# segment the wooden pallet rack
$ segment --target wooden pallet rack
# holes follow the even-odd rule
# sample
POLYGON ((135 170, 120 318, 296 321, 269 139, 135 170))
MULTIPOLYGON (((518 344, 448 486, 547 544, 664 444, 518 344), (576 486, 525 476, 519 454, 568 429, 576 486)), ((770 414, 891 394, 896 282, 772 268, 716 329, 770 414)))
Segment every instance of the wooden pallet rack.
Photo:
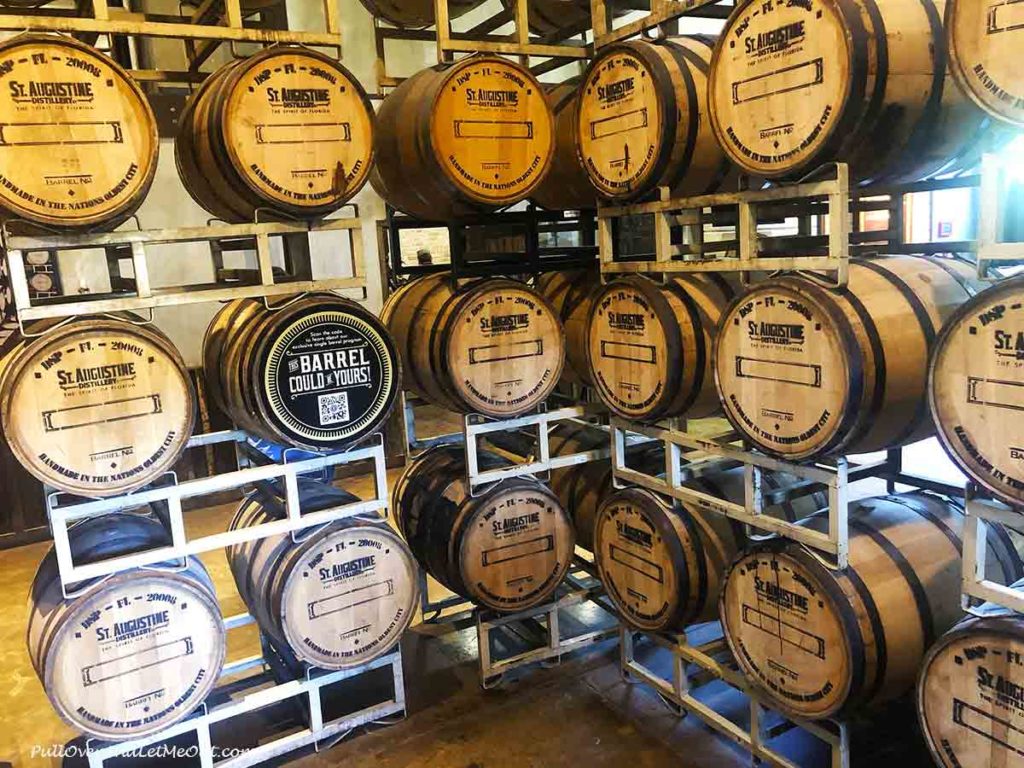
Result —
POLYGON ((604 206, 598 210, 598 235, 602 270, 606 275, 625 274, 669 275, 677 273, 727 271, 744 273, 795 270, 821 271, 834 277, 836 285, 846 285, 850 256, 876 254, 972 254, 977 260, 979 277, 991 278, 999 267, 1024 264, 1024 243, 1001 242, 1003 214, 1006 205, 1005 174, 996 156, 986 153, 979 174, 906 184, 868 187, 851 186, 848 167, 840 163, 820 169, 810 181, 761 189, 673 199, 663 187, 658 200, 626 206, 604 206), (903 207, 908 195, 953 189, 971 189, 976 201, 972 214, 976 236, 972 241, 909 242, 903 207), (639 219, 651 221, 650 253, 622 254, 621 229, 639 219), (887 211, 889 226, 880 232, 860 229, 860 214, 871 211, 887 211), (781 235, 765 228, 786 219, 796 220, 797 233, 781 235))
POLYGON ((253 43, 267 45, 278 43, 287 43, 328 48, 341 56, 341 30, 337 3, 327 0, 322 2, 324 31, 320 32, 268 28, 252 22, 253 13, 243 13, 240 0, 199 0, 194 9, 183 8, 179 15, 155 14, 133 12, 104 0, 76 0, 76 8, 67 10, 12 8, 0 9, 0 30, 12 32, 37 31, 67 33, 93 45, 102 36, 148 37, 181 40, 190 65, 187 71, 175 71, 126 66, 135 79, 146 82, 198 82, 206 76, 198 69, 222 44, 253 43))
POLYGON ((765 704, 737 667, 719 630, 717 635, 694 644, 686 634, 664 634, 642 633, 623 625, 620 629, 620 658, 623 677, 628 681, 636 680, 652 687, 677 714, 694 713, 712 729, 749 753, 753 764, 766 764, 783 768, 799 768, 799 764, 774 749, 770 741, 778 732, 797 727, 829 746, 831 768, 849 768, 850 758, 848 727, 843 722, 795 720, 784 718, 765 704), (747 720, 742 724, 724 711, 721 691, 710 697, 701 696, 701 689, 716 682, 725 683, 731 691, 748 699, 747 720), (672 656, 672 676, 668 679, 640 661, 636 653, 638 644, 651 644, 672 656))
POLYGON ((530 65, 530 58, 544 59, 530 67, 536 76, 555 70, 573 62, 585 63, 592 54, 593 48, 587 41, 588 27, 571 26, 543 35, 532 34, 530 30, 528 3, 524 0, 510 0, 511 7, 498 8, 492 15, 465 29, 457 31, 450 18, 447 0, 434 0, 435 12, 435 24, 430 29, 409 29, 397 27, 379 19, 375 19, 375 38, 377 61, 378 98, 383 98, 386 89, 397 87, 404 78, 396 75, 388 67, 387 41, 415 41, 434 44, 438 63, 451 62, 459 54, 488 53, 519 57, 524 65, 530 65), (510 25, 511 32, 504 33, 497 31, 510 25))
POLYGON ((637 36, 656 32, 672 33, 671 25, 685 17, 696 18, 726 19, 733 7, 732 0, 651 0, 649 12, 643 17, 618 27, 614 26, 609 9, 612 4, 609 0, 591 0, 594 40, 594 48, 598 49, 637 36))
POLYGON ((1003 525, 1016 531, 1024 531, 1024 516, 1019 509, 984 495, 975 483, 968 483, 967 492, 966 516, 963 543, 962 572, 962 601, 964 609, 969 612, 981 602, 991 602, 1007 608, 1017 613, 1024 614, 1024 591, 986 579, 986 566, 989 559, 988 544, 988 526, 992 524, 1003 525))

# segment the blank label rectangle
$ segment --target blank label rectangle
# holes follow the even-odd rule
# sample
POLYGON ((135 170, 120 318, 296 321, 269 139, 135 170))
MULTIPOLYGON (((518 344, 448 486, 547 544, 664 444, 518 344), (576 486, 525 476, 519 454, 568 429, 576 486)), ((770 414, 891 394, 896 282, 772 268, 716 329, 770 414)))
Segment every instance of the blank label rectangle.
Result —
POLYGON ((647 109, 644 108, 597 120, 591 121, 590 126, 591 139, 594 140, 626 132, 632 130, 647 127, 648 123, 647 109))
POLYGON ((553 536, 548 535, 517 543, 482 551, 482 565, 487 566, 511 561, 547 552, 554 550, 554 543, 553 536))
POLYGON ((44 123, 0 123, 0 146, 36 146, 118 144, 124 142, 120 123, 116 121, 100 122, 87 121, 83 122, 67 121, 44 123))
POLYGON ((284 124, 264 124, 256 126, 256 135, 257 143, 278 145, 291 144, 351 142, 351 128, 348 122, 340 123, 284 124))
POLYGON ((491 345, 469 348, 469 361, 471 365, 497 362, 539 356, 543 354, 543 343, 540 339, 511 343, 505 343, 498 345, 491 345))
POLYGON ((988 11, 987 26, 987 34, 995 34, 1024 29, 1024 3, 1019 0, 1010 0, 1001 4, 992 6, 988 11))
POLYGON ((664 575, 663 568, 657 564, 647 560, 617 546, 613 544, 609 547, 612 561, 616 562, 653 580, 658 583, 663 583, 664 575))
POLYGON ((44 429, 48 432, 52 432, 144 417, 160 413, 162 409, 160 397, 157 393, 147 396, 111 401, 104 403, 43 412, 44 429))
POLYGON ((1013 410, 1024 410, 1024 383, 1001 380, 994 380, 975 377, 968 377, 968 403, 985 405, 1013 410))
POLYGON ((953 698, 953 720, 955 724, 998 744, 1024 757, 1024 731, 1014 726, 1008 721, 993 715, 959 699, 953 698), (998 729, 1000 734, 999 738, 993 733, 998 729))
POLYGON ((776 361, 770 361, 741 357, 736 357, 736 377, 782 382, 813 388, 820 388, 822 384, 822 370, 820 365, 809 365, 776 361))
POLYGON ((139 651, 133 651, 125 655, 82 668, 83 687, 87 687, 173 661, 191 655, 194 651, 192 639, 187 637, 182 639, 155 646, 139 651))
POLYGON ((493 121, 455 120, 455 137, 466 139, 533 139, 533 126, 532 121, 493 121))
POLYGON ((315 619, 388 597, 394 594, 394 587, 393 580, 388 579, 363 586, 308 603, 308 613, 310 620, 315 619))
POLYGON ((742 621, 746 624, 756 628, 780 639, 787 644, 817 658, 825 660, 825 643, 823 639, 802 629, 780 620, 777 616, 770 615, 748 605, 743 605, 742 621))
POLYGON ((762 99, 823 83, 823 59, 818 58, 807 62, 778 70, 734 83, 732 89, 733 105, 762 99))
POLYGON ((656 348, 652 345, 647 345, 618 342, 601 341, 601 358, 616 359, 647 364, 657 364, 656 348))

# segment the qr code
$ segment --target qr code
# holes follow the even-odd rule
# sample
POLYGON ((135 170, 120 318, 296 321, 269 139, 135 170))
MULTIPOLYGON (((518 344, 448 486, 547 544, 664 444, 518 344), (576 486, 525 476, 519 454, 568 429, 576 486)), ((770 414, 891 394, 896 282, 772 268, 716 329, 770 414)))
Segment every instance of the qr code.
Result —
POLYGON ((350 420, 348 397, 346 392, 320 395, 318 399, 320 422, 322 426, 326 426, 346 422, 350 420))

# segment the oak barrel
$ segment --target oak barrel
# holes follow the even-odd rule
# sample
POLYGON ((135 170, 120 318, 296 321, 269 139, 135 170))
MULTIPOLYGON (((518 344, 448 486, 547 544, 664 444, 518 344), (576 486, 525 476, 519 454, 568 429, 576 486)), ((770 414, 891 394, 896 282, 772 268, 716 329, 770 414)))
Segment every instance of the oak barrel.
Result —
MULTIPOLYGON (((433 0, 361 0, 362 5, 375 17, 380 18, 397 27, 416 29, 433 25, 435 21, 435 6, 433 0)), ((482 4, 485 0, 447 0, 448 19, 453 20, 462 16, 482 4)))
POLYGON ((409 215, 427 221, 449 220, 493 210, 529 198, 548 170, 554 151, 554 119, 542 87, 528 69, 498 56, 476 55, 424 70, 407 79, 383 100, 377 116, 376 163, 370 180, 378 193, 392 206, 409 215))
POLYGON ((955 463, 974 480, 1010 504, 1024 506, 1024 446, 1019 438, 1024 428, 1024 306, 1020 300, 1024 289, 1024 276, 1005 280, 982 292, 961 307, 946 324, 932 355, 929 382, 929 403, 939 438, 955 463))
MULTIPOLYGON (((742 525, 695 503, 674 501, 640 487, 616 491, 609 485, 597 506, 593 526, 593 550, 602 583, 621 617, 635 629, 657 632, 682 632, 690 624, 714 620, 717 616, 717 602, 725 572, 734 558, 749 542, 742 525)), ((686 481, 685 486, 723 500, 743 504, 744 494, 743 468, 738 468, 686 481)), ((792 522, 810 516, 827 504, 827 495, 821 492, 797 493, 781 504, 766 505, 763 513, 792 522)), ((796 478, 766 472, 763 476, 767 488, 791 487, 796 478)))
POLYGON ((247 58, 230 63, 207 78, 185 106, 175 143, 175 157, 182 181, 196 203, 226 222, 252 222, 260 209, 300 218, 317 218, 340 207, 358 192, 368 177, 373 160, 373 110, 361 84, 335 60, 304 47, 275 45, 247 58))
MULTIPOLYGON (((203 701, 220 675, 226 651, 226 633, 212 582, 199 560, 191 557, 183 570, 178 563, 125 571, 86 583, 69 585, 69 598, 62 591, 55 551, 51 548, 37 570, 29 597, 28 652, 34 668, 54 708, 63 720, 84 734, 104 740, 121 740, 155 733, 190 715, 203 701)), ((75 563, 80 565, 170 545, 170 535, 154 514, 134 512, 118 512, 82 520, 69 527, 70 546, 75 563)))
MULTIPOLYGON (((467 483, 464 448, 455 446, 440 446, 423 453, 409 465, 396 484, 393 494, 393 506, 400 529, 422 568, 447 589, 479 605, 500 612, 514 613, 549 601, 571 565, 575 543, 571 522, 552 490, 531 476, 502 481, 473 496, 467 483)), ((483 453, 480 465, 486 469, 493 465, 483 453)))
POLYGON ((848 162, 853 177, 867 181, 911 180, 971 167, 978 159, 988 118, 961 94, 948 76, 946 40, 942 24, 943 0, 811 0, 785 3, 741 3, 727 21, 712 61, 709 88, 711 124, 722 146, 735 163, 750 174, 772 178, 798 178, 830 162, 848 162))
MULTIPOLYGON (((185 364, 169 339, 153 327, 118 318, 79 319, 27 338, 17 334, 7 341, 0 357, 0 427, 10 448, 25 468, 43 482, 71 493, 92 497, 118 495, 148 484, 175 464, 192 434, 195 415, 195 395, 185 364)), ((40 333, 46 326, 29 327, 31 334, 40 333)))
MULTIPOLYGON (((721 592, 720 609, 723 632, 745 676, 765 691, 772 706, 789 715, 814 719, 847 715, 901 696, 913 688, 924 655, 935 639, 962 617, 960 602, 961 557, 964 514, 958 503, 921 492, 864 499, 851 508, 849 518, 849 568, 831 571, 803 546, 780 538, 755 544, 734 562, 721 592)), ((993 554, 989 577, 1006 584, 1021 577, 1023 565, 1004 529, 993 525, 988 534, 993 554)), ((807 528, 822 532, 828 529, 828 510, 802 521, 807 528)))
POLYGON ((851 260, 848 285, 842 290, 830 289, 812 276, 782 276, 760 284, 735 300, 723 316, 716 352, 716 381, 727 418, 742 435, 767 452, 789 458, 869 452, 904 445, 930 436, 934 429, 928 414, 926 391, 928 358, 944 322, 978 289, 974 265, 954 259, 892 256, 851 260))
POLYGON ((945 12, 945 21, 951 70, 958 83, 972 100, 989 114, 1014 126, 1024 126, 1024 74, 1019 65, 1020 50, 1024 42, 1024 4, 1011 0, 947 0, 945 12))
MULTIPOLYGON (((238 591, 253 617, 279 652, 319 668, 344 669, 365 664, 391 650, 411 622, 418 601, 417 568, 412 556, 399 536, 381 520, 356 516, 290 534, 273 535, 228 548, 228 560, 238 591)), ((287 510, 282 487, 259 487, 242 502, 230 525, 231 531, 286 519, 287 510)), ((302 514, 311 514, 358 501, 354 495, 328 485, 300 478, 298 492, 302 514)))
POLYGON ((65 36, 22 33, 0 44, 0 71, 7 85, 0 89, 0 207, 5 217, 25 220, 57 229, 112 229, 128 217, 140 206, 153 180, 157 164, 158 136, 155 117, 141 88, 115 61, 89 46, 65 36))
POLYGON ((532 194, 530 199, 548 210, 569 210, 594 209, 597 205, 597 195, 580 160, 576 147, 576 108, 578 97, 578 81, 555 86, 546 93, 553 111, 555 124, 555 146, 549 170, 532 194))
POLYGON ((495 417, 511 417, 527 412, 545 400, 560 378, 565 356, 564 340, 558 317, 545 300, 527 285, 508 279, 482 279, 456 288, 447 274, 427 276, 408 283, 389 297, 380 316, 393 336, 401 356, 406 387, 435 404, 459 413, 480 413, 495 417))
POLYGON ((210 397, 214 404, 248 432, 274 442, 317 450, 347 448, 383 427, 401 389, 401 371, 395 344, 379 319, 355 302, 332 294, 313 294, 271 310, 261 300, 243 299, 226 304, 211 321, 203 342, 203 361, 210 397))
POLYGON ((586 269, 545 273, 537 279, 537 291, 551 306, 561 321, 565 339, 565 363, 561 379, 569 383, 592 386, 588 353, 588 341, 587 334, 590 315, 600 287, 600 272, 586 269))
MULTIPOLYGON (((1024 726, 1024 617, 991 603, 972 609, 972 616, 965 618, 934 644, 923 662, 917 688, 917 708, 922 730, 936 765, 946 768, 985 768, 1019 764, 1023 747, 1021 736, 1024 726)), ((1013 585, 1018 590, 1024 587, 1024 581, 1013 585)))
POLYGON ((626 419, 652 421, 685 414, 694 419, 716 414, 720 409, 712 374, 712 354, 719 321, 734 294, 733 285, 718 274, 677 276, 662 284, 641 276, 632 276, 612 281, 602 287, 593 303, 588 330, 588 353, 594 386, 602 401, 614 413, 626 419))
POLYGON ((671 38, 655 42, 637 40, 608 46, 596 55, 585 74, 577 110, 577 147, 585 170, 599 195, 616 202, 634 201, 664 186, 677 196, 708 194, 725 188, 739 178, 712 133, 707 114, 707 76, 715 38, 699 35, 671 38))

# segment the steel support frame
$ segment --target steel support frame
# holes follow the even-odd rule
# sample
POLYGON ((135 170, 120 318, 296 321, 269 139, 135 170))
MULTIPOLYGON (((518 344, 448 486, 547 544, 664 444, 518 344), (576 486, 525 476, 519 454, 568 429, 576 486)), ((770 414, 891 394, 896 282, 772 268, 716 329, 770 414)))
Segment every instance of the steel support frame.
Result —
POLYGON ((850 499, 850 484, 871 477, 885 479, 890 493, 898 483, 961 497, 964 492, 962 488, 906 473, 902 466, 902 453, 899 448, 889 452, 884 460, 867 464, 852 464, 843 456, 827 462, 798 463, 781 460, 734 445, 736 437, 733 433, 712 437, 699 437, 683 430, 659 425, 642 425, 611 417, 612 463, 616 485, 637 485, 725 516, 765 533, 775 534, 801 543, 827 556, 831 568, 844 569, 848 566, 849 550, 848 518, 850 499), (829 497, 828 532, 820 532, 764 514, 764 492, 762 481, 764 471, 788 473, 806 482, 825 486, 829 497), (743 504, 734 503, 683 485, 688 479, 742 465, 745 476, 745 499, 743 504), (663 442, 665 449, 665 477, 661 478, 629 467, 626 461, 626 441, 629 434, 637 434, 663 442))
POLYGON ((969 613, 974 606, 972 601, 991 602, 1002 606, 1018 613, 1024 614, 1024 591, 1003 585, 986 578, 988 558, 988 526, 992 524, 1003 525, 1018 531, 1024 529, 1024 514, 1006 504, 979 496, 977 488, 970 484, 968 488, 962 562, 962 607, 969 613))
MULTIPOLYGON (((329 672, 324 670, 306 669, 304 676, 243 696, 239 700, 208 708, 204 705, 198 713, 187 719, 148 737, 110 744, 91 741, 87 744, 89 768, 104 768, 108 760, 153 748, 183 734, 194 733, 198 744, 198 755, 202 768, 241 768, 256 765, 312 744, 319 750, 321 742, 341 739, 355 728, 373 723, 392 715, 404 714, 406 709, 404 678, 401 649, 397 647, 394 651, 357 668, 329 672), (211 727, 294 697, 304 697, 308 707, 309 724, 300 731, 262 742, 254 748, 223 760, 214 760, 211 727), (394 692, 388 699, 355 712, 329 721, 324 720, 321 692, 324 688, 386 666, 391 666, 394 692)), ((262 656, 243 661, 249 666, 262 666, 262 656)))
MULTIPOLYGON (((389 504, 384 445, 381 436, 372 436, 370 445, 345 452, 325 454, 312 458, 248 467, 212 477, 177 483, 173 473, 169 473, 172 484, 150 487, 133 493, 110 498, 62 501, 66 494, 54 491, 47 494, 46 503, 61 580, 64 587, 89 579, 105 576, 127 569, 187 558, 205 552, 275 535, 288 534, 357 515, 386 517, 389 504), (68 531, 72 521, 105 513, 131 509, 155 502, 166 503, 172 544, 140 553, 101 560, 85 565, 76 565, 72 558, 68 531), (287 517, 242 529, 189 538, 185 530, 182 500, 240 488, 258 481, 284 481, 287 517), (374 461, 375 497, 307 514, 301 514, 297 479, 300 475, 363 460, 374 461)), ((193 436, 187 447, 232 442, 238 444, 246 441, 247 435, 239 430, 193 436)))
POLYGON ((11 285, 20 322, 53 318, 66 318, 78 315, 130 311, 188 304, 227 301, 236 299, 284 296, 319 290, 365 289, 366 279, 360 219, 356 216, 310 223, 276 222, 149 230, 124 230, 106 233, 43 235, 13 235, 4 227, 3 245, 8 263, 11 285), (35 251, 94 249, 130 249, 135 288, 131 296, 100 295, 59 302, 31 300, 25 254, 35 251), (161 245, 198 242, 215 243, 240 238, 254 239, 259 283, 251 285, 206 284, 155 288, 150 283, 147 248, 161 245), (351 247, 351 277, 320 280, 279 281, 273 270, 270 238, 334 231, 348 233, 351 247))
POLYGON ((488 689, 500 686, 505 674, 513 670, 541 663, 558 663, 562 656, 618 636, 618 628, 614 626, 602 629, 593 629, 568 637, 563 636, 560 623, 559 611, 587 602, 592 602, 613 617, 617 615, 614 609, 604 597, 604 588, 593 572, 592 564, 576 556, 572 569, 565 579, 571 590, 546 604, 513 614, 502 614, 478 608, 474 609, 478 650, 478 666, 481 687, 488 689), (499 660, 493 660, 490 641, 492 633, 504 631, 509 625, 528 621, 535 622, 543 628, 546 639, 545 645, 499 660))
MULTIPOLYGON (((666 635, 641 632, 620 624, 620 658, 622 675, 627 681, 634 678, 652 687, 659 695, 679 709, 694 715, 712 729, 750 753, 752 764, 765 763, 782 768, 801 768, 768 746, 769 738, 765 721, 767 714, 775 711, 764 703, 735 665, 714 657, 728 651, 722 638, 697 646, 690 645, 686 635, 666 635), (744 728, 696 697, 693 692, 702 684, 686 669, 690 665, 697 667, 705 678, 721 681, 748 697, 750 710, 750 728, 744 728), (672 679, 668 680, 636 660, 635 645, 639 636, 670 652, 673 657, 672 679)), ((834 721, 809 721, 782 716, 789 722, 829 745, 831 752, 831 768, 850 768, 849 736, 846 723, 834 721)))

